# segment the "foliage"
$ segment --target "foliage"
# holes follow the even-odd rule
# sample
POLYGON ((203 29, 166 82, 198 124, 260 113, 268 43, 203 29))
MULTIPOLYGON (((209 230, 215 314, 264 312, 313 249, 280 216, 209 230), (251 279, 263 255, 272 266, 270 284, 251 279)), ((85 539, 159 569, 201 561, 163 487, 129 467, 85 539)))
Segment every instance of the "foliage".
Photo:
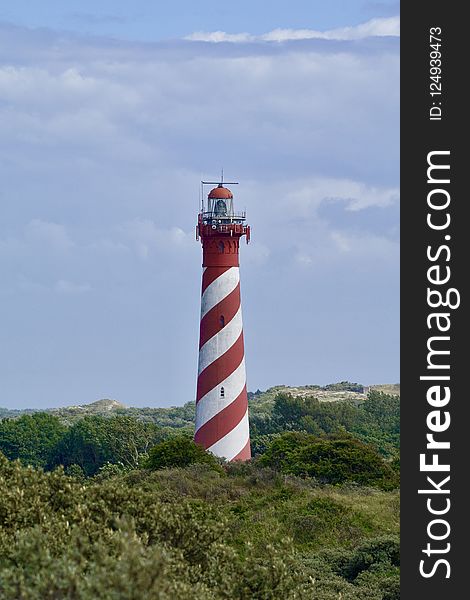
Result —
POLYGON ((286 540, 276 549, 268 544, 260 554, 255 549, 242 559, 230 545, 226 519, 216 508, 177 500, 168 505, 158 501, 153 494, 136 487, 128 487, 121 481, 111 481, 84 486, 60 472, 43 473, 9 462, 0 456, 0 518, 3 525, 0 535, 0 596, 6 600, 36 600, 47 598, 77 598, 83 600, 102 598, 138 599, 165 598, 238 598, 243 599, 308 598, 302 591, 302 582, 294 567, 292 545, 286 540))
POLYGON ((109 418, 115 416, 119 416, 132 417, 140 421, 148 423, 152 423, 161 427, 166 427, 178 429, 193 427, 195 415, 195 402, 188 402, 182 406, 169 407, 165 408, 161 407, 128 407, 118 402, 110 400, 100 400, 90 404, 78 406, 63 407, 50 410, 52 414, 57 415, 65 424, 72 424, 80 420, 86 416, 97 416, 109 418))
MULTIPOLYGON (((256 444, 258 436, 270 435, 288 430, 303 430, 314 434, 337 432, 345 429, 367 443, 373 444, 387 458, 396 458, 399 448, 399 395, 399 385, 380 385, 371 387, 366 398, 362 384, 342 381, 324 386, 310 385, 295 388, 284 386, 278 386, 248 394, 250 414, 250 429, 255 445, 252 449, 253 453, 261 451, 256 444)), ((104 418, 129 417, 141 422, 158 425, 162 439, 176 433, 192 434, 194 428, 195 402, 188 402, 182 406, 163 408, 147 408, 127 407, 113 400, 101 400, 87 405, 50 409, 49 414, 56 416, 66 425, 73 425, 85 417, 96 416, 104 418)), ((16 416, 22 412, 0 409, 0 415, 16 416)))
POLYGON ((218 471, 223 472, 219 462, 214 455, 208 452, 201 446, 195 443, 192 438, 186 435, 179 435, 172 437, 157 444, 150 450, 148 459, 146 462, 146 467, 155 470, 164 468, 179 467, 185 467, 190 465, 203 463, 218 471))
POLYGON ((0 450, 10 459, 20 459, 23 463, 39 467, 44 467, 49 463, 52 451, 67 429, 58 418, 44 412, 39 412, 31 415, 23 415, 16 419, 3 419, 0 423, 0 450))
POLYGON ((332 592, 337 590, 341 586, 341 598, 352 598, 390 600, 400 600, 400 592, 399 570, 400 562, 398 537, 389 535, 378 537, 365 542, 352 551, 338 550, 323 550, 315 556, 305 561, 304 566, 306 570, 316 574, 323 573, 315 597, 321 600, 340 596, 333 596, 332 592))
POLYGON ((294 388, 291 395, 283 385, 250 395, 253 461, 242 463, 223 463, 192 442, 194 403, 170 409, 131 409, 112 401, 95 402, 90 411, 77 407, 0 421, 0 449, 21 462, 10 462, 0 455, 0 598, 7 600, 72 599, 82 600, 107 599, 206 598, 351 600, 399 600, 399 565, 398 540, 399 406, 398 397, 372 389, 367 396, 345 388, 356 385, 343 382, 334 386, 294 388), (335 402, 322 401, 330 393, 346 398, 335 402), (21 464, 50 469, 47 473, 21 464))
POLYGON ((342 381, 342 382, 331 384, 326 385, 323 389, 327 390, 336 391, 351 391, 361 393, 364 391, 364 387, 362 384, 347 382, 349 381, 342 381))
POLYGON ((121 463, 128 468, 135 468, 144 460, 149 449, 163 437, 161 430, 156 425, 139 421, 131 417, 117 416, 107 418, 99 416, 88 416, 69 427, 58 443, 51 457, 51 466, 57 466, 62 465, 66 467, 75 464, 80 466, 87 476, 96 474, 102 466, 108 463, 121 463))
POLYGON ((83 480, 67 476, 60 469, 47 473, 10 462, 0 456, 0 595, 5 600, 37 600, 45 598, 111 599, 194 598, 286 599, 295 598, 374 600, 395 600, 398 581, 396 544, 382 543, 383 534, 398 531, 398 493, 354 487, 320 486, 310 479, 303 479, 252 463, 227 464, 225 477, 206 464, 193 464, 188 467, 153 471, 124 470, 117 465, 102 467, 102 473, 111 467, 116 470, 109 476, 83 480))
POLYGON ((334 402, 322 402, 315 396, 295 396, 286 392, 280 392, 273 398, 271 412, 267 411, 265 406, 261 413, 252 410, 250 425, 255 438, 285 431, 304 431, 318 435, 325 433, 338 433, 344 431, 350 432, 363 441, 373 445, 387 458, 394 458, 399 452, 399 397, 372 390, 368 394, 366 400, 356 401, 350 400, 334 402))
POLYGON ((259 460, 262 465, 269 466, 294 475, 314 477, 321 483, 330 483, 335 484, 347 482, 353 482, 363 485, 370 485, 388 489, 392 489, 398 485, 397 473, 383 459, 374 448, 365 444, 349 435, 339 435, 327 437, 320 437, 300 432, 288 432, 274 439, 259 460))
POLYGON ((261 435, 255 433, 254 436, 250 431, 251 444, 251 448, 252 456, 255 457, 260 455, 264 453, 271 442, 282 434, 279 433, 273 433, 269 434, 261 435))
POLYGON ((81 481, 83 481, 87 478, 83 469, 80 465, 74 463, 65 467, 64 472, 69 476, 81 481))
POLYGON ((119 462, 115 463, 108 462, 100 467, 94 478, 95 481, 103 481, 114 477, 119 476, 125 473, 129 470, 124 464, 119 462))

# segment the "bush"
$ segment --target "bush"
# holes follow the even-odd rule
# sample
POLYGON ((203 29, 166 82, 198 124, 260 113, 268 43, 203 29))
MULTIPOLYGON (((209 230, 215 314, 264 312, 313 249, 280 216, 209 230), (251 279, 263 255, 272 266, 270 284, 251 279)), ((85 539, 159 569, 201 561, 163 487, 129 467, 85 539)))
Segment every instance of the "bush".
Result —
POLYGON ((360 393, 364 393, 364 385, 357 383, 353 383, 346 381, 341 381, 343 382, 328 384, 323 389, 331 391, 350 391, 360 393))
POLYGON ((347 434, 325 437, 318 437, 310 434, 295 432, 289 432, 280 436, 269 445, 265 453, 259 460, 261 464, 279 469, 283 472, 300 476, 316 478, 319 482, 335 484, 351 482, 379 487, 385 489, 392 489, 398 486, 398 476, 396 472, 378 453, 374 448, 347 434))
POLYGON ((341 576, 351 582, 353 582, 362 574, 366 571, 373 569, 377 571, 379 566, 381 571, 388 570, 392 567, 400 567, 400 559, 399 540, 393 537, 384 537, 369 541, 361 545, 346 558, 338 562, 335 567, 335 571, 341 576))
POLYGON ((0 597, 4 600, 35 600, 56 599, 93 600, 100 599, 140 600, 186 598, 197 600, 215 599, 266 600, 311 598, 294 566, 292 545, 287 541, 281 542, 277 548, 266 544, 260 553, 253 547, 243 559, 230 544, 230 531, 226 518, 217 508, 176 499, 167 505, 158 500, 153 492, 126 486, 120 478, 84 484, 64 474, 62 470, 46 473, 9 462, 0 454, 0 597))
POLYGON ((193 464, 202 463, 210 465, 216 471, 223 472, 220 462, 214 455, 208 452, 201 446, 197 444, 188 435, 178 435, 161 442, 154 446, 149 452, 149 457, 145 464, 147 468, 154 470, 165 468, 186 467, 193 464))

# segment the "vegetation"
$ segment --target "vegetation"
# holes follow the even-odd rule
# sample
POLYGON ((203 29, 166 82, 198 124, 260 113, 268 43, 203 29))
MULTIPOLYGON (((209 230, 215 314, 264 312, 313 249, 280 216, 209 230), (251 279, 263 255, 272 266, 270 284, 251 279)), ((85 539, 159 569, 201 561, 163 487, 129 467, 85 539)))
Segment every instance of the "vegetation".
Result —
POLYGON ((271 410, 259 415, 255 412, 251 416, 251 429, 255 444, 259 443, 256 436, 271 436, 287 430, 302 431, 319 435, 337 433, 348 431, 364 442, 373 445, 383 456, 394 459, 399 451, 399 434, 400 426, 399 397, 372 390, 368 394, 365 400, 358 401, 352 400, 336 402, 321 402, 315 395, 302 397, 282 392, 275 396, 271 410))
POLYGON ((272 441, 260 459, 260 464, 274 467, 285 473, 291 473, 295 475, 312 477, 323 483, 330 483, 335 484, 349 482, 378 487, 385 489, 395 489, 398 484, 398 476, 391 466, 383 459, 373 447, 365 444, 350 435, 331 435, 323 438, 309 434, 298 432, 290 432, 281 435, 272 441))
POLYGON ((0 597, 8 599, 78 598, 88 600, 99 598, 145 599, 158 598, 238 598, 242 599, 315 598, 322 600, 333 598, 398 599, 397 493, 370 489, 324 486, 252 465, 229 465, 223 476, 205 465, 155 471, 134 470, 102 480, 89 479, 84 483, 57 470, 46 473, 0 458, 0 597))
POLYGON ((0 450, 11 459, 21 459, 23 463, 38 467, 45 467, 50 463, 52 454, 59 442, 66 433, 67 429, 58 418, 46 413, 39 412, 31 415, 23 415, 16 419, 5 419, 0 422, 0 450))
POLYGON ((193 442, 189 407, 166 409, 130 409, 109 401, 96 403, 91 411, 75 410, 81 417, 58 411, 18 415, 0 420, 0 598, 7 600, 185 599, 234 599, 399 600, 399 517, 398 468, 399 398, 373 389, 366 394, 347 389, 360 384, 341 383, 335 393, 354 395, 338 402, 319 401, 318 394, 331 392, 316 385, 291 393, 280 387, 250 395, 253 459, 247 463, 224 463, 193 442))
POLYGON ((145 459, 150 448, 163 438, 165 434, 162 430, 152 423, 146 423, 127 416, 115 416, 108 418, 97 416, 87 416, 69 427, 58 444, 50 460, 51 466, 64 466, 79 465, 86 475, 95 475, 103 465, 109 462, 119 463, 129 468, 138 467, 141 461, 145 459))
POLYGON ((218 471, 222 471, 219 462, 214 455, 207 452, 199 445, 194 442, 192 437, 184 435, 178 435, 157 444, 151 449, 148 459, 145 464, 147 468, 155 470, 174 467, 184 467, 195 464, 205 464, 218 471))

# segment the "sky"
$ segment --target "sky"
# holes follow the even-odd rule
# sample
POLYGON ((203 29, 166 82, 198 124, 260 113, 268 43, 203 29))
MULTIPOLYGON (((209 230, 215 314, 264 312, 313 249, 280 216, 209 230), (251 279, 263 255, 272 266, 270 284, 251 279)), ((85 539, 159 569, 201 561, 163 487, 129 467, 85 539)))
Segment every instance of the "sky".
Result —
POLYGON ((316 1, 266 2, 174 1, 166 5, 149 1, 15 1, 0 6, 0 406, 12 408, 65 406, 112 398, 132 406, 178 406, 195 398, 201 281, 201 249, 194 237, 201 179, 216 179, 223 166, 226 180, 236 181, 234 206, 247 210, 253 240, 239 249, 248 387, 252 391, 278 385, 324 384, 344 380, 369 384, 399 382, 399 7, 396 2, 316 1))

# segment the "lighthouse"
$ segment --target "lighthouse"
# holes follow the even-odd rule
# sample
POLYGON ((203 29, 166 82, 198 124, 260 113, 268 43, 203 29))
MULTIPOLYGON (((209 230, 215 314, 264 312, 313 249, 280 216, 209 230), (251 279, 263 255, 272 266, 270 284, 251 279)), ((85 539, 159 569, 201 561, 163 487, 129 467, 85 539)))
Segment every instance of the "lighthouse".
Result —
POLYGON ((236 185, 236 182, 225 183, 221 182, 201 182, 201 204, 196 231, 196 238, 201 240, 203 253, 203 264, 199 350, 196 409, 195 441, 214 454, 230 461, 247 460, 251 457, 248 414, 243 331, 240 290, 239 257, 240 240, 244 235, 248 244, 250 237, 250 228, 246 223, 246 212, 235 212, 232 192, 225 185, 236 185), (216 185, 208 194, 206 203, 204 199, 205 185, 216 185))

